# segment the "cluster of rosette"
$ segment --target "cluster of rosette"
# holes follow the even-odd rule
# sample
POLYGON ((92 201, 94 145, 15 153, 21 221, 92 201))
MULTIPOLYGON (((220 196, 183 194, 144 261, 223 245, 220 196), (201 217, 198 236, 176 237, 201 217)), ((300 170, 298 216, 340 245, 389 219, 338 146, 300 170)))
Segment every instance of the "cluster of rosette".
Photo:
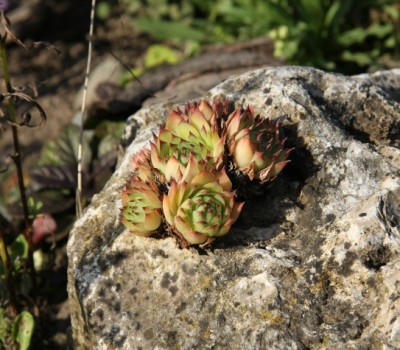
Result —
POLYGON ((238 108, 229 114, 227 103, 217 101, 211 104, 205 100, 199 103, 187 104, 184 111, 178 109, 171 112, 158 136, 155 135, 150 149, 141 150, 131 161, 132 175, 122 192, 121 220, 130 231, 139 236, 151 236, 166 227, 177 237, 182 246, 195 245, 206 246, 219 237, 226 235, 240 214, 244 203, 238 202, 231 180, 227 173, 228 169, 231 177, 239 174, 261 184, 272 181, 282 170, 288 162, 287 158, 291 151, 284 148, 285 140, 280 140, 278 123, 254 115, 252 108, 238 108))

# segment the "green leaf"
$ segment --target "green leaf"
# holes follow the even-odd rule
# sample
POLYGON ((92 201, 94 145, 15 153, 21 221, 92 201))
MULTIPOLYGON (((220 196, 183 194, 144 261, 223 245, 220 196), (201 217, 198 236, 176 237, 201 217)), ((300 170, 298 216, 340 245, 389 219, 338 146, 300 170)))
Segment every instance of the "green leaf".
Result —
POLYGON ((39 201, 36 202, 32 196, 28 197, 28 206, 29 214, 30 212, 29 218, 32 219, 37 215, 39 214, 43 206, 43 203, 39 201))
POLYGON ((299 45, 299 41, 295 40, 290 40, 285 42, 282 48, 282 56, 288 59, 293 59, 298 51, 299 45))
POLYGON ((10 247, 10 258, 13 262, 17 257, 23 258, 27 258, 28 256, 28 243, 24 235, 23 234, 19 234, 10 247))
POLYGON ((396 44, 396 40, 395 38, 391 36, 392 37, 390 37, 384 41, 384 47, 387 48, 391 49, 395 48, 396 44))
MULTIPOLYGON (((43 212, 47 212, 52 214, 64 212, 72 208, 74 205, 75 200, 73 195, 71 189, 60 189, 44 189, 34 193, 32 195, 37 201, 41 201, 43 204, 43 212)), ((85 172, 83 173, 84 181, 83 186, 87 186, 87 183, 85 183, 85 178, 87 177, 87 173, 85 172)))
POLYGON ((349 51, 344 51, 342 54, 341 58, 345 61, 353 62, 361 66, 365 66, 370 65, 373 63, 374 52, 358 52, 354 53, 349 51))
POLYGON ((151 68, 164 63, 170 64, 174 64, 180 61, 180 58, 177 52, 165 45, 157 44, 150 46, 147 50, 144 59, 145 68, 151 68))
POLYGON ((364 41, 368 34, 363 28, 355 28, 342 33, 338 38, 338 43, 346 47, 356 44, 362 43, 364 41))
POLYGON ((341 8, 341 2, 339 1, 335 1, 329 8, 326 14, 324 22, 325 27, 329 28, 330 27, 333 25, 334 26, 340 12, 341 8))
POLYGON ((391 6, 384 6, 384 12, 394 19, 395 20, 399 20, 400 18, 400 10, 397 6, 393 5, 389 5, 391 6))
POLYGON ((189 40, 202 41, 206 40, 206 38, 202 31, 188 26, 182 23, 178 22, 172 22, 147 18, 143 17, 144 18, 139 18, 133 21, 134 26, 140 30, 151 34, 155 37, 159 39, 174 39, 189 40))
POLYGON ((326 27, 330 27, 337 15, 339 11, 340 7, 340 3, 339 1, 335 1, 329 8, 326 14, 324 23, 326 27))
POLYGON ((27 311, 23 311, 16 317, 13 323, 12 330, 12 337, 15 341, 19 343, 20 350, 25 350, 29 349, 34 328, 35 323, 33 315, 27 311))
POLYGON ((97 6, 96 10, 96 14, 98 17, 99 18, 103 20, 107 19, 110 16, 111 12, 111 5, 105 1, 101 1, 97 6))
POLYGON ((368 36, 373 36, 381 39, 382 38, 389 34, 393 31, 393 25, 389 24, 383 25, 376 23, 366 29, 360 28, 356 28, 343 33, 338 39, 338 42, 342 45, 346 47, 356 44, 360 44, 364 42, 368 36))
POLYGON ((391 34, 395 29, 392 24, 388 23, 389 24, 380 25, 382 24, 375 23, 368 28, 367 31, 368 36, 374 36, 381 39, 382 38, 383 38, 389 34, 391 34))
POLYGON ((262 23, 267 30, 272 28, 272 26, 277 24, 282 25, 293 25, 294 22, 291 14, 285 6, 279 3, 272 3, 271 1, 257 2, 256 4, 250 3, 246 5, 240 4, 235 6, 228 2, 223 1, 216 4, 218 14, 223 18, 226 23, 230 23, 236 26, 242 26, 246 24, 253 27, 255 23, 262 23))
MULTIPOLYGON (((28 243, 24 235, 20 234, 8 248, 9 256, 10 260, 13 265, 14 270, 17 271, 22 268, 23 264, 22 260, 27 258, 28 254, 28 243)), ((0 275, 5 273, 4 268, 1 264, 0 267, 0 275)))
POLYGON ((340 30, 339 25, 340 20, 344 18, 346 16, 353 6, 354 0, 348 0, 344 2, 339 0, 337 0, 330 6, 326 14, 325 19, 325 25, 327 28, 331 28, 335 30, 340 30))

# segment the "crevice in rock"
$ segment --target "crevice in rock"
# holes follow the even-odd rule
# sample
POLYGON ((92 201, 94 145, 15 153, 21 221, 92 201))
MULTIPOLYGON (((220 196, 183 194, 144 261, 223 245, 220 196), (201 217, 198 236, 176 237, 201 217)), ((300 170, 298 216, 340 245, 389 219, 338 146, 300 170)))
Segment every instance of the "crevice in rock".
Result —
POLYGON ((369 251, 365 256, 363 260, 363 263, 365 267, 371 270, 373 270, 378 271, 390 261, 392 253, 391 252, 389 247, 385 246, 382 246, 378 248, 379 249, 369 251))

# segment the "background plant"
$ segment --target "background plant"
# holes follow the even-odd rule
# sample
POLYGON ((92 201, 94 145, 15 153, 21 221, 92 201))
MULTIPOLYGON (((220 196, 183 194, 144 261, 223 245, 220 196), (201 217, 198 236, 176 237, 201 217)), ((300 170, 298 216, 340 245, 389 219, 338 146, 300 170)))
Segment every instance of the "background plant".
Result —
POLYGON ((46 114, 38 103, 30 96, 14 89, 10 79, 6 46, 6 40, 8 36, 19 45, 26 49, 25 45, 14 35, 5 14, 2 10, 0 14, 2 29, 0 37, 0 51, 1 69, 3 74, 5 91, 1 95, 1 100, 3 104, 0 117, 2 122, 11 128, 14 148, 14 153, 10 156, 15 166, 19 192, 19 198, 22 209, 24 225, 23 234, 18 236, 11 245, 7 245, 3 227, 0 226, 0 282, 5 282, 5 288, 1 288, 2 300, 9 300, 9 304, 3 302, 1 306, 0 321, 3 325, 0 336, 0 344, 4 346, 10 346, 10 342, 18 345, 20 349, 28 349, 33 331, 35 322, 32 313, 26 310, 19 313, 21 306, 19 298, 21 294, 29 295, 32 303, 25 306, 29 309, 36 309, 37 279, 33 255, 34 254, 32 220, 30 214, 28 200, 23 172, 21 150, 19 139, 18 128, 23 127, 35 127, 37 122, 32 119, 31 113, 24 112, 19 119, 17 107, 21 100, 26 101, 39 112, 40 118, 39 125, 46 121, 46 114), (16 280, 20 282, 17 287, 16 280))
MULTIPOLYGON (((363 2, 355 0, 280 0, 221 0, 217 1, 205 0, 120 0, 126 4, 128 10, 134 18, 133 23, 138 29, 151 34, 162 41, 166 39, 174 45, 178 45, 187 55, 198 53, 201 45, 218 42, 230 43, 269 35, 275 41, 275 55, 284 58, 288 63, 310 66, 347 73, 354 73, 365 71, 369 66, 373 69, 389 66, 399 59, 400 27, 400 6, 396 0, 368 0, 363 2)), ((100 5, 104 17, 112 8, 112 1, 102 1, 100 5)))

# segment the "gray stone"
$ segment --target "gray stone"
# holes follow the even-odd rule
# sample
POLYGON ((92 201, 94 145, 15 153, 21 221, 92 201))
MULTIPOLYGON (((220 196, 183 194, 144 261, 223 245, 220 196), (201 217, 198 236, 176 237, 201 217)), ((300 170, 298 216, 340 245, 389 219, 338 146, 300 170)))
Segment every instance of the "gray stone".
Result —
MULTIPOLYGON (((123 75, 126 70, 118 60, 112 57, 109 57, 96 66, 91 72, 89 78, 90 78, 88 83, 86 99, 86 106, 91 107, 97 103, 101 103, 108 98, 107 94, 113 95, 112 94, 119 90, 120 81, 123 75)), ((84 90, 84 86, 82 86, 76 96, 74 102, 74 108, 77 112, 81 109, 84 90)))
POLYGON ((347 77, 310 68, 282 67, 254 71, 230 78, 212 90, 206 97, 226 96, 239 105, 251 104, 261 115, 281 119, 288 145, 296 147, 289 164, 276 182, 260 197, 247 202, 241 217, 228 235, 206 250, 180 249, 173 238, 140 238, 129 233, 119 222, 120 192, 129 173, 129 158, 148 143, 171 108, 171 104, 149 106, 129 118, 125 140, 129 145, 118 169, 100 194, 96 195, 82 217, 75 224, 68 243, 69 265, 68 277, 73 333, 77 348, 98 349, 395 349, 400 347, 400 118, 398 95, 400 70, 353 77, 347 77))

